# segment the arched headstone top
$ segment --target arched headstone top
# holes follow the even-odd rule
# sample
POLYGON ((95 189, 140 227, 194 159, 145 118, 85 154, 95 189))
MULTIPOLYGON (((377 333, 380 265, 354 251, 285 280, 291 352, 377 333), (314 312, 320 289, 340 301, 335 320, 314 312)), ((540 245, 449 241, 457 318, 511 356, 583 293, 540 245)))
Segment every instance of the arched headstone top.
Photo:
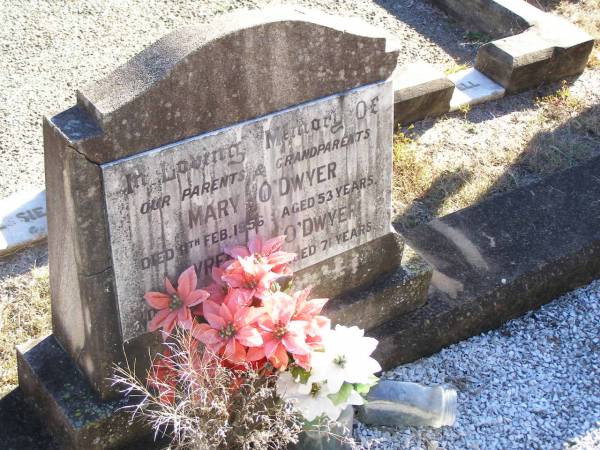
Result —
POLYGON ((71 112, 81 122, 91 121, 98 131, 94 138, 78 145, 80 152, 95 163, 105 163, 152 148, 286 108, 301 103, 388 78, 396 67, 397 51, 391 50, 380 30, 355 19, 334 17, 297 7, 282 6, 258 11, 243 11, 221 16, 208 25, 183 28, 164 37, 101 80, 85 87, 77 93, 78 107, 71 112))

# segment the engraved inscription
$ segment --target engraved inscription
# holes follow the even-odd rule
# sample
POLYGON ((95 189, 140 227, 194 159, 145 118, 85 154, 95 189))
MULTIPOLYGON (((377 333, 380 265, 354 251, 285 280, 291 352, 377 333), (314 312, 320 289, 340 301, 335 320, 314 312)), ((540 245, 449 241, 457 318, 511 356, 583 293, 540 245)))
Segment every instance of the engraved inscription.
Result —
POLYGON ((359 88, 155 149, 102 166, 116 287, 122 331, 125 339, 129 340, 145 332, 148 311, 142 299, 144 292, 161 288, 165 275, 173 278, 191 263, 195 264, 201 284, 209 281, 211 269, 227 260, 226 247, 241 243, 258 233, 266 237, 286 235, 285 249, 299 254, 293 269, 301 269, 384 235, 390 230, 393 103, 391 83, 383 82, 359 88))

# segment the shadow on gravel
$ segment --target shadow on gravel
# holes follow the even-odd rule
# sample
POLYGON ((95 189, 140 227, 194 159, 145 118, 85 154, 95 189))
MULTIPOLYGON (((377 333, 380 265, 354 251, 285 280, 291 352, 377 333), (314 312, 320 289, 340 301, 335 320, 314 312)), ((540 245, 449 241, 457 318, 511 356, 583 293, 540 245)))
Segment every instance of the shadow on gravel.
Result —
POLYGON ((482 43, 468 42, 464 39, 466 32, 463 27, 450 18, 430 3, 423 4, 421 0, 374 0, 374 2, 425 37, 444 50, 460 64, 468 64, 474 61, 478 48, 482 43))

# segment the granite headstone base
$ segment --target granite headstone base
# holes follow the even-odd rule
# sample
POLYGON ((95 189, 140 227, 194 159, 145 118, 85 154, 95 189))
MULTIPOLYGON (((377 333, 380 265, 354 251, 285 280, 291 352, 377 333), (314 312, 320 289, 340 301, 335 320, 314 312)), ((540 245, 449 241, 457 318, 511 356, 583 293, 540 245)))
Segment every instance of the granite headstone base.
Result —
POLYGON ((428 263, 421 258, 405 245, 404 239, 394 230, 386 235, 297 272, 294 277, 294 288, 302 288, 312 286, 312 298, 325 297, 331 299, 324 309, 324 314, 331 318, 334 324, 355 325, 368 330, 394 317, 410 312, 425 303, 432 271, 428 263))
POLYGON ((20 387, 28 404, 32 405, 60 447, 68 450, 133 449, 150 449, 155 448, 151 430, 138 420, 132 421, 130 412, 121 409, 129 403, 125 400, 101 401, 88 382, 56 340, 52 334, 37 341, 32 341, 17 347, 18 374, 20 387))
POLYGON ((382 275, 369 285, 334 297, 329 301, 324 310, 324 314, 331 318, 333 324, 340 324, 348 326, 357 326, 368 331, 373 330, 393 317, 400 317, 413 311, 426 303, 430 283, 432 276, 432 267, 409 247, 405 246, 401 262, 392 273, 382 275))

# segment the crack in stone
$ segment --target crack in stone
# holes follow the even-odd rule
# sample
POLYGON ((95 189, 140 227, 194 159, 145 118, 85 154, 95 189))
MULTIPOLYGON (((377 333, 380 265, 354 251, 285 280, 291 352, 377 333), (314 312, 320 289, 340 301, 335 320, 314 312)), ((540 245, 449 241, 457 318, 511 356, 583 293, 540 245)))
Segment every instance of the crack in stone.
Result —
POLYGON ((101 270, 100 271, 87 274, 88 273, 78 273, 79 276, 82 276, 88 278, 100 275, 107 272, 107 271, 111 270, 113 266, 111 265, 101 270))

